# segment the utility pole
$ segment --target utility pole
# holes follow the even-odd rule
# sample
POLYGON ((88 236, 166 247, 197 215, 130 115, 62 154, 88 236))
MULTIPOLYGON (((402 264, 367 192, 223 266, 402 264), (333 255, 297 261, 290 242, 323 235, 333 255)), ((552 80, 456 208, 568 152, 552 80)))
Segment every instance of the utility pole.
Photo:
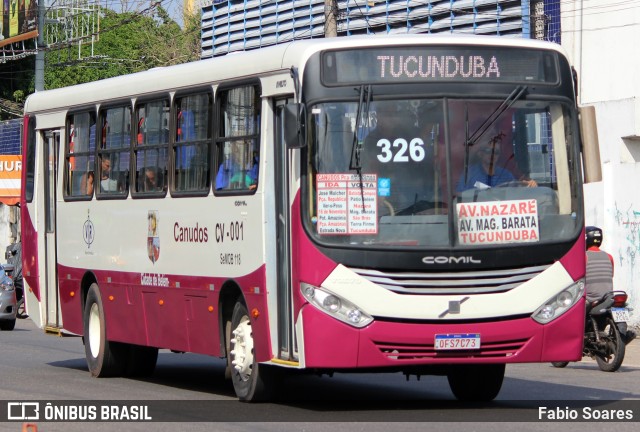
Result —
POLYGON ((325 0, 325 27, 324 25, 325 33, 325 37, 337 37, 337 24, 336 20, 337 8, 336 0, 325 0))
POLYGON ((45 17, 46 11, 45 0, 38 0, 38 23, 37 27, 38 31, 37 42, 37 47, 35 63, 35 91, 44 91, 44 80, 45 58, 45 40, 44 36, 45 26, 45 17))

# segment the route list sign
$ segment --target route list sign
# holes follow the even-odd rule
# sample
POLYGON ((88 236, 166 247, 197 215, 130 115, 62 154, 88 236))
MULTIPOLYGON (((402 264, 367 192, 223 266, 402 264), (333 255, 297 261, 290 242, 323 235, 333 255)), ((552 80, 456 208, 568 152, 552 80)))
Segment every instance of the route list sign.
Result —
POLYGON ((537 202, 534 198, 527 200, 518 200, 489 202, 457 203, 458 229, 459 244, 470 245, 496 244, 522 242, 539 242, 539 229, 537 207, 537 202))
POLYGON ((317 234, 334 235, 378 234, 377 216, 377 179, 375 174, 364 174, 360 177, 356 174, 318 174, 316 178, 317 192, 317 234))

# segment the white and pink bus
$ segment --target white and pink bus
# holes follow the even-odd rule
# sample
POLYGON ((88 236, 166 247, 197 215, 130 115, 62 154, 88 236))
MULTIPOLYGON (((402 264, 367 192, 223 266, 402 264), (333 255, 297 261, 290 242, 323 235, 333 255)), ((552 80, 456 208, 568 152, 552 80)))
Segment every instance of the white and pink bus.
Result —
POLYGON ((33 94, 26 102, 22 212, 24 274, 29 315, 45 330, 83 336, 88 367, 93 376, 133 376, 153 373, 159 348, 224 357, 238 398, 248 401, 270 397, 282 373, 295 369, 319 372, 394 372, 447 375, 453 394, 459 399, 490 400, 498 395, 508 363, 567 361, 581 358, 584 311, 585 250, 582 180, 598 177, 597 142, 581 131, 589 116, 576 105, 575 76, 559 45, 501 38, 415 36, 333 38, 302 41, 33 94))

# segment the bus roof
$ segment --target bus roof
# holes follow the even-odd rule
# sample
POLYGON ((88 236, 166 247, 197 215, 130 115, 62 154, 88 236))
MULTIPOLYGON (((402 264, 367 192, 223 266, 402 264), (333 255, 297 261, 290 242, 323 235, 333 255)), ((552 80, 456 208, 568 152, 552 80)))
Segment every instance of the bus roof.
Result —
POLYGON ((298 66, 302 77, 305 61, 316 52, 329 49, 361 47, 423 44, 428 45, 455 45, 516 47, 546 49, 557 51, 566 57, 565 51, 558 45, 553 43, 534 40, 494 36, 462 35, 442 35, 417 34, 413 35, 399 35, 357 36, 300 40, 249 51, 235 52, 223 56, 172 66, 156 68, 145 71, 47 91, 38 92, 29 96, 25 104, 25 114, 58 110, 63 106, 69 109, 109 101, 125 100, 132 97, 142 97, 146 94, 156 94, 162 91, 170 91, 206 85, 227 80, 233 80, 269 74, 288 69, 292 66, 298 66))

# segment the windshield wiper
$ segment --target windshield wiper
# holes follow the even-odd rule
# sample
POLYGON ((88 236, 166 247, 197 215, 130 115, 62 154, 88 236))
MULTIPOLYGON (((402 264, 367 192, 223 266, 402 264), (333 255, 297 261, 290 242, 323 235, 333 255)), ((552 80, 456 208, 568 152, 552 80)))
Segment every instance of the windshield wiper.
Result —
POLYGON ((361 155, 363 144, 369 128, 369 116, 371 97, 372 96, 371 85, 365 86, 361 85, 359 89, 359 100, 356 115, 356 117, 349 170, 356 170, 359 180, 361 192, 363 211, 365 204, 362 171, 361 155), (362 123, 364 118, 364 127, 362 123))
POLYGON ((484 121, 470 137, 469 134, 468 106, 465 103, 465 140, 464 181, 465 185, 468 179, 469 157, 469 147, 475 144, 475 143, 500 117, 503 113, 513 105, 516 101, 520 99, 527 89, 527 86, 517 86, 502 102, 484 121))
POLYGON ((359 89, 359 100, 357 108, 354 132, 352 146, 351 156, 349 168, 351 170, 355 170, 360 174, 362 168, 360 157, 365 136, 366 127, 368 130, 369 120, 368 121, 371 97, 371 84, 366 87, 363 84, 359 89), (364 128, 362 124, 362 117, 366 118, 364 128))

